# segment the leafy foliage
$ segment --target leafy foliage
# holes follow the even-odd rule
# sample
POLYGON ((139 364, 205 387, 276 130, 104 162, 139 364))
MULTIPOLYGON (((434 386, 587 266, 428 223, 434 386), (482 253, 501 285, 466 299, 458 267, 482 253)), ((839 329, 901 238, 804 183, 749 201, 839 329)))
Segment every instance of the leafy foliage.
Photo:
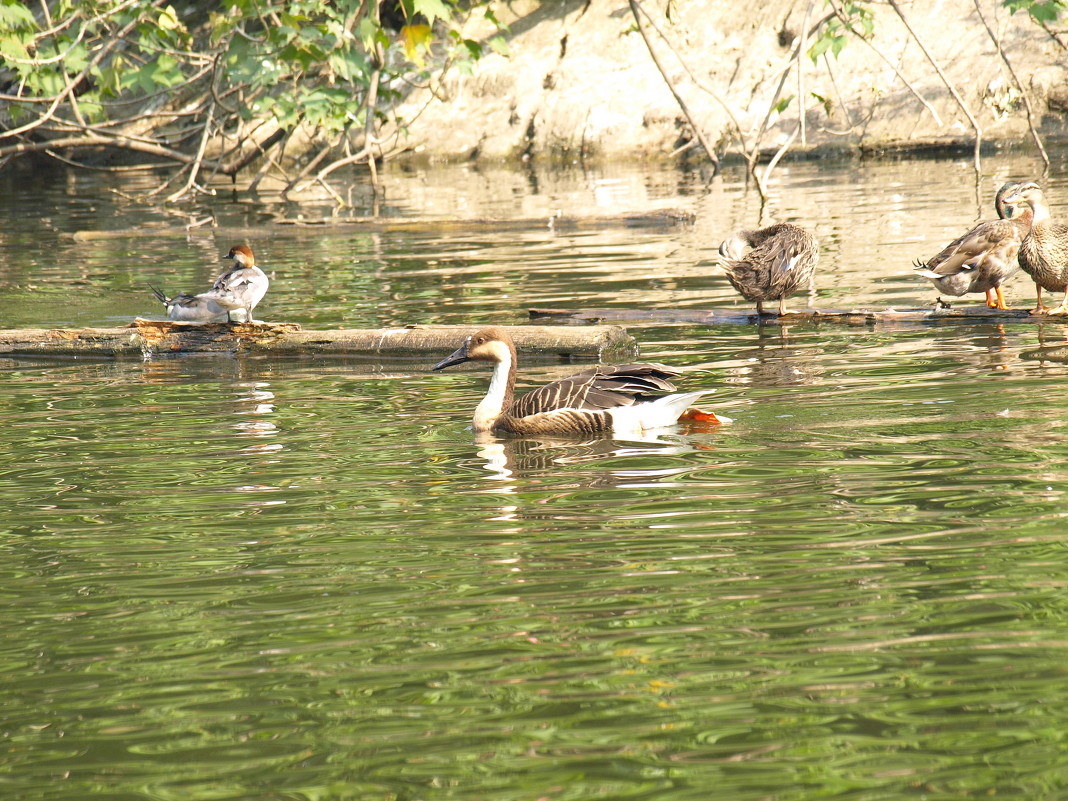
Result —
POLYGON ((848 42, 850 35, 870 38, 874 31, 874 19, 871 11, 859 2, 843 2, 841 8, 841 15, 831 19, 820 28, 820 33, 809 49, 808 54, 815 65, 820 55, 830 52, 836 59, 848 42))
POLYGON ((1068 9, 1068 3, 1063 0, 1003 0, 1003 5, 1013 13, 1020 11, 1026 11, 1033 20, 1040 24, 1056 22, 1068 9))
POLYGON ((42 144, 79 134, 105 140, 146 115, 154 122, 150 143, 187 153, 203 138, 245 131, 248 122, 269 122, 285 137, 302 123, 335 142, 351 130, 368 130, 398 98, 401 79, 425 79, 429 61, 452 64, 481 58, 484 44, 462 35, 462 16, 476 7, 495 23, 489 0, 225 0, 212 4, 173 4, 163 0, 58 0, 39 6, 13 0, 0 0, 0 157, 16 154, 15 143, 42 144))

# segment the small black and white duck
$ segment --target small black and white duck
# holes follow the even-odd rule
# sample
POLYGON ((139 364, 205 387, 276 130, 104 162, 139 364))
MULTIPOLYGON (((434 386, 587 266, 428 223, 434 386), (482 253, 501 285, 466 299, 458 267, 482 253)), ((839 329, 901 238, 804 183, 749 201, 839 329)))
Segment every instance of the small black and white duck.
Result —
POLYGON ((1008 309, 1000 287, 1018 268, 1017 256, 1023 241, 1031 229, 1033 211, 1023 203, 1011 204, 1006 201, 1020 186, 1014 182, 1007 182, 995 194, 995 207, 1000 219, 981 223, 952 242, 927 262, 915 261, 914 268, 918 274, 930 279, 940 294, 955 296, 981 292, 986 293, 986 305, 991 308, 1008 309))
MULTIPOLYGON (((477 407, 472 421, 476 433, 493 432, 520 436, 614 434, 639 434, 643 431, 675 424, 699 398, 715 390, 706 390, 677 394, 670 380, 680 375, 681 371, 657 364, 630 364, 611 366, 594 366, 566 378, 549 383, 514 400, 517 359, 515 346, 507 331, 500 327, 487 327, 467 338, 459 348, 432 368, 438 370, 468 361, 487 361, 493 363, 494 371, 487 394, 477 407)), ((720 423, 719 418, 707 412, 697 412, 693 419, 720 423)))
POLYGON ((763 302, 778 299, 780 316, 786 314, 785 299, 810 279, 818 262, 819 246, 817 239, 804 228, 790 223, 781 223, 760 229, 736 231, 720 244, 719 253, 723 260, 718 263, 725 271, 732 286, 747 300, 757 302, 757 314, 764 315, 763 302))
POLYGON ((1068 226, 1056 222, 1052 219, 1049 207, 1040 187, 1034 181, 1021 184, 1006 199, 1007 203, 1026 203, 1033 210, 1033 219, 1030 231, 1021 244, 1018 256, 1020 267, 1031 276, 1036 285, 1037 303, 1031 314, 1068 314, 1068 293, 1057 307, 1049 310, 1042 302, 1042 290, 1068 292, 1068 226))

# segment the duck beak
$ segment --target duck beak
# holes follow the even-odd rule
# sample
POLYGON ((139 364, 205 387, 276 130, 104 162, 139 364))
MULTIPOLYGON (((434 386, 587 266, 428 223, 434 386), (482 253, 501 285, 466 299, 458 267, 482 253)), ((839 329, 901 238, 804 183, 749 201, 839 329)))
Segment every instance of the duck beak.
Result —
POLYGON ((468 348, 469 340, 465 340, 465 342, 455 351, 450 355, 432 367, 433 371, 441 370, 450 366, 463 363, 469 360, 468 353, 468 348))

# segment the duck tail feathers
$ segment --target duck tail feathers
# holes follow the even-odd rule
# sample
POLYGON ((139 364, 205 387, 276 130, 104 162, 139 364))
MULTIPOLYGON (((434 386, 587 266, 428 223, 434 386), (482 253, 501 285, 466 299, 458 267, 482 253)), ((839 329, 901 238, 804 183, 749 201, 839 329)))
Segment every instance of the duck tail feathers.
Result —
POLYGON ((163 292, 158 288, 148 283, 148 287, 159 301, 165 305, 168 304, 169 300, 163 292))

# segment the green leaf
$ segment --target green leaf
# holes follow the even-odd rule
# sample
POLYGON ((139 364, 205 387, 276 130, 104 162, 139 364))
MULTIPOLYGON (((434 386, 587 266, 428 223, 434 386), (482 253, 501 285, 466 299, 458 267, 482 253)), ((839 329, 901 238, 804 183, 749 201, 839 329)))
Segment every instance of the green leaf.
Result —
POLYGON ((503 36, 494 36, 489 39, 487 43, 491 50, 503 56, 509 56, 509 50, 507 42, 503 36))
POLYGON ((437 18, 448 20, 451 19, 451 15, 447 7, 443 4, 442 0, 412 0, 412 7, 415 13, 424 15, 431 26, 437 18))
POLYGON ((3 0, 0 4, 0 32, 36 29, 37 25, 35 18, 26 5, 15 0, 3 0))
POLYGON ((794 98, 794 95, 789 95, 791 96, 781 99, 772 109, 777 113, 781 114, 791 103, 794 98))

